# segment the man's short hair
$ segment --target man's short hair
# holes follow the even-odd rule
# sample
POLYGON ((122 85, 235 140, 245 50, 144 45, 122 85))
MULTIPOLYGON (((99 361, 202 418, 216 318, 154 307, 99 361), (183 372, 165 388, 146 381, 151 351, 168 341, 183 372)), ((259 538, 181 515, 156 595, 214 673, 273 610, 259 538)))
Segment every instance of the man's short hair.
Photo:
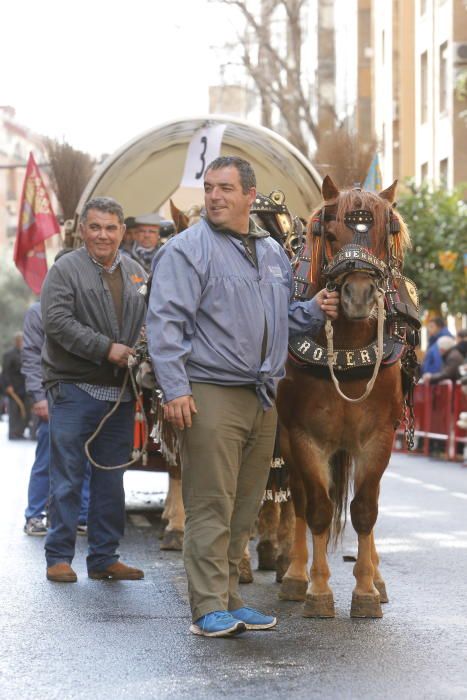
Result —
POLYGON ((95 197, 87 201, 80 215, 80 223, 86 223, 88 212, 93 209, 102 212, 116 215, 120 224, 124 224, 124 214, 121 205, 114 199, 110 197, 102 197, 95 197))
POLYGON ((428 323, 432 323, 436 325, 437 327, 441 329, 445 327, 445 320, 441 317, 437 316, 439 317, 434 317, 430 319, 429 319, 428 323))
POLYGON ((216 170, 228 167, 234 167, 238 170, 243 193, 247 194, 251 188, 256 187, 256 178, 255 173, 250 163, 241 157, 233 156, 220 156, 211 162, 206 169, 206 173, 210 170, 216 170))

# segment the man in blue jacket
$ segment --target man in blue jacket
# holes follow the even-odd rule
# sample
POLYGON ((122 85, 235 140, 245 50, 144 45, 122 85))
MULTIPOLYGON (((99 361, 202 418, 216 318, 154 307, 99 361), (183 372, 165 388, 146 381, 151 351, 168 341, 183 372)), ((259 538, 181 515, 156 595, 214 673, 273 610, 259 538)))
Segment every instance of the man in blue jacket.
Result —
POLYGON ((427 323, 428 339, 428 348, 425 354, 421 367, 421 371, 422 375, 428 373, 433 374, 441 371, 443 366, 442 358, 437 343, 438 339, 445 336, 452 336, 445 323, 444 319, 441 317, 434 317, 427 323))
MULTIPOLYGON (((42 380, 41 357, 44 339, 40 302, 36 301, 28 310, 25 316, 23 331, 23 345, 21 359, 21 371, 25 379, 26 392, 30 396, 32 405, 30 410, 38 417, 37 442, 34 462, 31 471, 28 488, 28 501, 25 513, 24 533, 31 536, 45 536, 48 531, 43 519, 43 514, 47 507, 49 496, 49 419, 48 404, 42 380)), ((87 535, 87 518, 89 495, 90 468, 88 464, 82 489, 81 504, 77 529, 77 534, 87 535)))
POLYGON ((208 166, 204 179, 206 218, 167 242, 154 259, 154 273, 147 318, 148 343, 156 375, 165 397, 164 415, 178 430, 182 468, 182 489, 186 515, 184 553, 193 623, 190 629, 194 634, 217 637, 274 627, 276 619, 245 606, 238 590, 238 566, 255 519, 267 479, 276 430, 275 391, 278 380, 283 376, 289 333, 319 330, 327 315, 337 318, 338 294, 324 290, 307 302, 292 302, 292 272, 288 258, 279 245, 250 219, 249 213, 256 196, 255 173, 248 162, 238 157, 219 157, 208 166))

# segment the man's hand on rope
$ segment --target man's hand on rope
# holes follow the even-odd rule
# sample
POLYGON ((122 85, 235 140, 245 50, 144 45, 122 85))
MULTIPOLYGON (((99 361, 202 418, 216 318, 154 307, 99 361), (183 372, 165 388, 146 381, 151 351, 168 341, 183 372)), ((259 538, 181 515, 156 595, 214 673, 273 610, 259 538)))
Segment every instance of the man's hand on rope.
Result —
POLYGON ((124 368, 128 367, 128 358, 132 355, 134 355, 134 350, 128 346, 118 343, 112 343, 107 358, 112 363, 124 368))
POLYGON ((335 291, 330 291, 325 288, 316 294, 315 298, 319 305, 322 311, 332 320, 338 319, 338 313, 339 305, 340 301, 339 292, 335 291))
POLYGON ((192 414, 198 413, 192 395, 185 395, 172 400, 164 404, 164 418, 171 423, 178 429, 183 430, 185 427, 190 428, 192 425, 192 414))

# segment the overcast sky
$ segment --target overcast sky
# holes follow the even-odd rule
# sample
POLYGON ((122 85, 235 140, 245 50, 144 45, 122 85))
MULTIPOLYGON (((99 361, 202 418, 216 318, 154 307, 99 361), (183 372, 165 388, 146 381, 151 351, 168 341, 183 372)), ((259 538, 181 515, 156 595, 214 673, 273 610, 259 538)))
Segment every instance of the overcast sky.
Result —
POLYGON ((227 18, 225 9, 201 0, 4 0, 0 10, 2 33, 0 45, 0 104, 13 106, 21 123, 37 132, 69 142, 72 146, 89 152, 96 156, 111 152, 146 129, 170 119, 205 114, 208 110, 208 85, 216 82, 218 77, 215 54, 210 48, 224 36, 231 38, 234 30, 227 18))

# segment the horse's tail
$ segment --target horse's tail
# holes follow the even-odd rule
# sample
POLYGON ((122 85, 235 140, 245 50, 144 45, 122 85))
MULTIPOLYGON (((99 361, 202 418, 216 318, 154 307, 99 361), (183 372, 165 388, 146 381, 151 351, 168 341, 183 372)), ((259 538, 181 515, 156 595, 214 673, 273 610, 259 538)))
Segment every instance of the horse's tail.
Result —
POLYGON ((347 510, 352 462, 350 455, 344 451, 340 450, 333 455, 330 462, 331 476, 332 483, 330 491, 330 496, 333 502, 334 506, 332 521, 331 526, 330 539, 333 545, 336 546, 339 538, 343 533, 346 523, 347 510))

